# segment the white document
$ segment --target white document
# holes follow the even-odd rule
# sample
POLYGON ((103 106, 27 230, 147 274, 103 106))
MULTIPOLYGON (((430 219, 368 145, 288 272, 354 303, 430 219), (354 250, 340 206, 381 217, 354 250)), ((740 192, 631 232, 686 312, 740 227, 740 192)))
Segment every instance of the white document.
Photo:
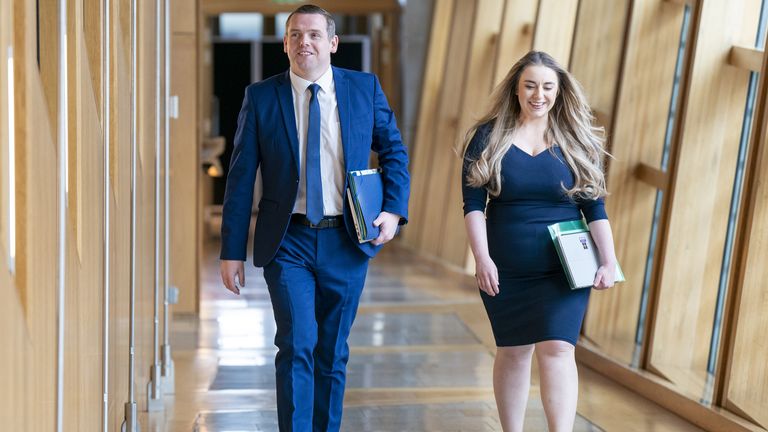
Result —
POLYGON ((597 270, 599 261, 598 254, 590 234, 588 231, 563 234, 557 237, 561 248, 562 254, 566 262, 566 269, 570 274, 570 278, 576 288, 592 287, 597 270))

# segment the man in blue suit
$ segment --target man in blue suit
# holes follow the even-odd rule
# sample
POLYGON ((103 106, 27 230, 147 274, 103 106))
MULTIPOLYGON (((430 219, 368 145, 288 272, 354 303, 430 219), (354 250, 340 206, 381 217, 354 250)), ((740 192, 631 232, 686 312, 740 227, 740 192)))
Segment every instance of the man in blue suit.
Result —
POLYGON ((255 176, 260 166, 264 185, 254 232, 253 265, 263 267, 277 325, 276 382, 280 431, 339 431, 349 350, 347 340, 363 287, 369 259, 395 235, 398 225, 406 222, 409 191, 408 159, 394 117, 375 75, 330 67, 330 55, 339 47, 332 15, 317 6, 305 5, 295 10, 287 20, 283 47, 290 60, 290 71, 248 86, 240 114, 224 201, 220 274, 225 286, 237 295, 244 284, 244 271, 255 176), (377 152, 383 180, 383 210, 373 223, 381 233, 372 243, 358 243, 346 195, 346 172, 368 168, 370 150, 377 152))

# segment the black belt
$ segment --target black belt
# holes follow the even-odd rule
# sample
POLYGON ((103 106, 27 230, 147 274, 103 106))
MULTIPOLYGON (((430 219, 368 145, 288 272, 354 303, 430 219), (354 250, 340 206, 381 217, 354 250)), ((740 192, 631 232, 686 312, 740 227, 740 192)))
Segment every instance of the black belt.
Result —
POLYGON ((296 213, 291 215, 290 222, 294 224, 299 224, 307 226, 311 228, 323 229, 330 228, 334 228, 339 227, 343 225, 343 215, 333 216, 326 216, 317 224, 313 224, 307 219, 306 215, 296 213))

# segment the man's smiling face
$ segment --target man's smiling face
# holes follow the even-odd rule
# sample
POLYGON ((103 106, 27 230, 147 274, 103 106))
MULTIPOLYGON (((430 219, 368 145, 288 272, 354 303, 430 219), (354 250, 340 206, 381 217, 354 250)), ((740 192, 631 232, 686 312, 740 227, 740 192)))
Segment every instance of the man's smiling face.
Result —
POLYGON ((328 24, 325 17, 319 14, 294 14, 287 24, 284 39, 284 52, 288 54, 291 70, 297 75, 309 81, 315 81, 330 67, 330 54, 335 53, 338 47, 338 39, 336 35, 328 37, 328 24))

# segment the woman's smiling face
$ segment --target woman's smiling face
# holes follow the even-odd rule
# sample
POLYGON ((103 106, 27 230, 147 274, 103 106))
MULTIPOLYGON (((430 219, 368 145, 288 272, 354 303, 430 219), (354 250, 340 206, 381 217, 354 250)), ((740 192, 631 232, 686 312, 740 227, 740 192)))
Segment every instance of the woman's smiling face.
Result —
POLYGON ((526 119, 536 119, 547 115, 554 105, 558 92, 558 78, 555 71, 543 65, 533 65, 525 68, 520 77, 517 88, 517 95, 519 103, 521 107, 521 115, 526 119))

